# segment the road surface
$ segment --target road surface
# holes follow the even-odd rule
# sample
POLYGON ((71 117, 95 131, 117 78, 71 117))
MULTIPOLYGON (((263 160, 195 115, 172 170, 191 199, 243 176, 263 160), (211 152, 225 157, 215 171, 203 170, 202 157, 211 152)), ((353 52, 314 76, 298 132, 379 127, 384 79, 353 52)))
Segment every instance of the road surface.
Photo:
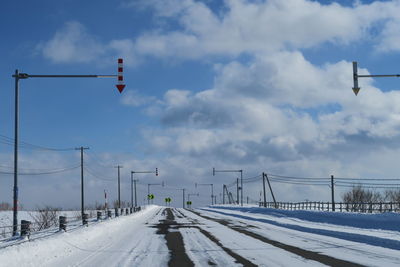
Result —
POLYGON ((293 230, 271 224, 243 219, 209 210, 191 210, 154 206, 150 206, 140 212, 127 216, 121 217, 71 232, 63 233, 0 250, 0 261, 8 266, 175 266, 303 266, 384 266, 396 266, 400 260, 400 251, 374 247, 346 240, 293 230))

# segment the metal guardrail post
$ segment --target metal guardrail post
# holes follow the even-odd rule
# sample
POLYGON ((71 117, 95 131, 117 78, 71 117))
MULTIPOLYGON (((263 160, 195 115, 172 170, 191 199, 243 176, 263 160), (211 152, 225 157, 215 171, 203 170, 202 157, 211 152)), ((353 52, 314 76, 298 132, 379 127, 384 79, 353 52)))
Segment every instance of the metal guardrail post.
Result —
POLYGON ((97 218, 98 222, 100 219, 101 221, 102 213, 101 211, 97 211, 97 218))
POLYGON ((31 222, 26 220, 21 220, 21 236, 29 236, 30 234, 30 228, 31 222))
POLYGON ((118 217, 119 216, 119 212, 118 208, 115 208, 115 217, 118 217))
POLYGON ((107 210, 107 217, 110 218, 112 217, 112 211, 111 210, 107 210))
POLYGON ((82 219, 83 225, 88 225, 88 214, 86 213, 84 213, 82 219))
POLYGON ((67 217, 65 216, 59 216, 59 230, 62 231, 60 230, 66 231, 67 219, 67 217))

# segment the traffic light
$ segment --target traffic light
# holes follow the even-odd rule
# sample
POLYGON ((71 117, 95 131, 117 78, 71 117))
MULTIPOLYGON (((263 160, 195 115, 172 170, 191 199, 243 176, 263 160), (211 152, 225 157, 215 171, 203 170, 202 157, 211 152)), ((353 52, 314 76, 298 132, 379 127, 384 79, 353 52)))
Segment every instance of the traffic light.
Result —
POLYGON ((155 173, 157 177, 158 175, 158 169, 157 167, 155 173))

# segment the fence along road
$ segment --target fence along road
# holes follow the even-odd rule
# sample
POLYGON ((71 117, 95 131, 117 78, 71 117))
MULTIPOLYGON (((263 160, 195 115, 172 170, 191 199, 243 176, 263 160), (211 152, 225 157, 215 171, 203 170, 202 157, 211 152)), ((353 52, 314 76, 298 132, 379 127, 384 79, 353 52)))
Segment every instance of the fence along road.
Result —
POLYGON ((233 213, 228 215, 209 210, 192 210, 153 206, 147 208, 134 214, 109 220, 91 227, 83 227, 70 233, 62 233, 43 239, 18 245, 18 258, 13 257, 16 246, 0 250, 0 261, 7 266, 23 266, 27 265, 48 266, 175 266, 257 266, 261 265, 274 266, 320 266, 324 265, 341 266, 379 265, 394 266, 400 261, 399 251, 385 250, 377 248, 375 253, 364 244, 297 231, 263 222, 235 217, 233 213))

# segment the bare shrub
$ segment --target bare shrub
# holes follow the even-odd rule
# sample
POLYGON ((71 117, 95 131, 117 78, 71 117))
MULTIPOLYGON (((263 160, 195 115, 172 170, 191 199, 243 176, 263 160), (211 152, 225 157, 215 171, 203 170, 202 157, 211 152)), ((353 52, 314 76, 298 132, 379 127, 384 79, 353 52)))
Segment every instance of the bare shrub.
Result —
POLYGON ((358 185, 353 187, 350 191, 346 192, 342 195, 343 202, 348 203, 351 205, 351 210, 354 211, 361 211, 365 212, 367 208, 366 204, 371 203, 375 203, 384 201, 382 195, 378 192, 372 191, 364 188, 360 185, 358 185))
POLYGON ((58 224, 58 215, 61 209, 52 207, 50 206, 46 206, 43 208, 39 208, 34 212, 30 212, 30 216, 32 217, 33 221, 32 229, 36 231, 38 231, 49 228, 53 226, 57 226, 58 224))
POLYGON ((400 203, 400 189, 396 189, 398 190, 386 190, 384 194, 385 201, 394 202, 400 203))

